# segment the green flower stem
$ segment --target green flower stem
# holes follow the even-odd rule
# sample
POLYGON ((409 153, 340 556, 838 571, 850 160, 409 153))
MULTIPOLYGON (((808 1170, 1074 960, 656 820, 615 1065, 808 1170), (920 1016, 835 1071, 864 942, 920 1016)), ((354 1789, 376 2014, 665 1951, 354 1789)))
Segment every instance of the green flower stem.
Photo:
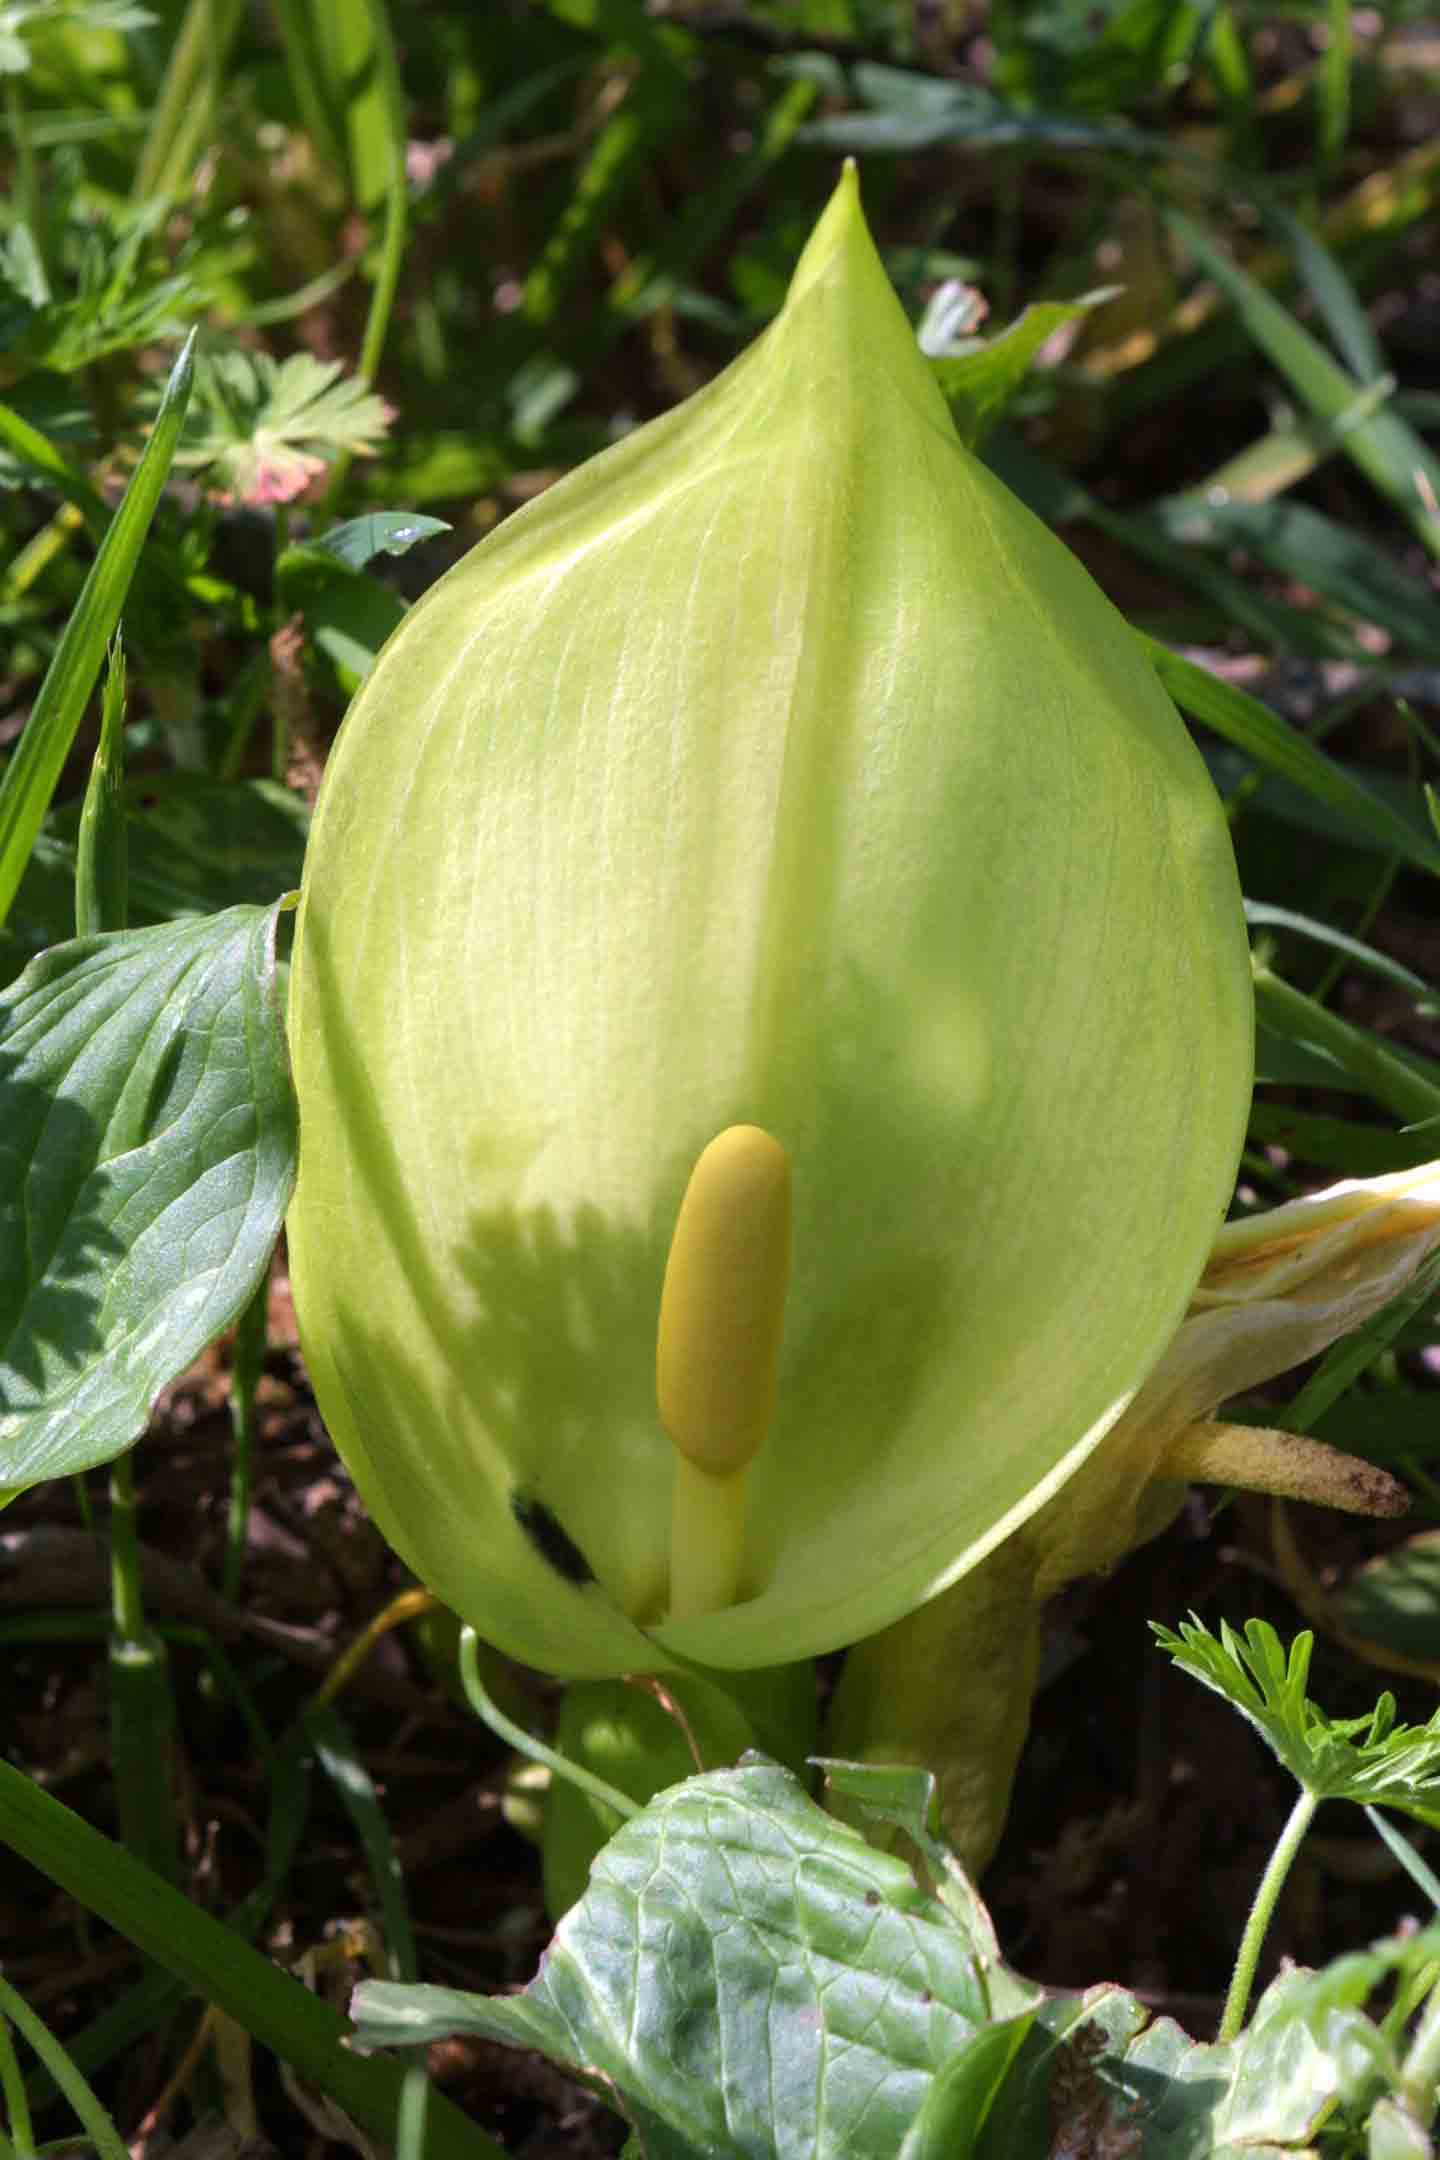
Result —
POLYGON ((397 2119, 395 2147, 396 2160, 426 2160, 426 2131, 431 2084, 423 2059, 405 2071, 397 2119))
MULTIPOLYGON (((129 2160, 126 2148, 113 2122, 67 2054, 15 1989, 0 1975, 0 2012, 20 2031, 44 2065, 79 2120, 101 2160, 129 2160)), ((12 2109, 12 2127, 19 2127, 12 2109)))
MULTIPOLYGON (((382 86, 387 107, 386 162, 383 233, 359 362, 359 376, 368 385, 373 385, 384 346, 403 263, 408 227, 409 202, 404 101, 387 14, 382 0, 367 0, 374 65, 382 86)), ((331 469, 323 502, 322 523, 336 516, 351 462, 351 452, 342 449, 331 469)))
POLYGON ((115 1460, 110 1475, 111 1509, 109 1531, 111 1554, 111 1606, 113 1635, 121 1641, 140 1642, 145 1634, 132 1456, 128 1452, 115 1460))
POLYGON ((179 1880, 179 1834, 173 1786, 175 1715, 166 1644, 144 1621, 132 1454, 117 1457, 110 1472, 110 1547, 112 1620, 108 1650, 109 1718, 112 1770, 119 1827, 126 1848, 169 1883, 179 1880))
POLYGON ((15 155, 14 193, 18 219, 28 227, 42 271, 48 283, 48 238, 44 196, 17 73, 8 71, 5 76, 5 111, 15 155))
POLYGON ((1258 1019, 1273 1023, 1277 1032, 1327 1051, 1350 1077, 1360 1081, 1379 1103, 1405 1120, 1420 1124, 1440 1118, 1440 1086, 1382 1047, 1372 1036, 1348 1023, 1261 966, 1255 969, 1254 984, 1258 1019))
MULTIPOLYGON (((204 1999, 214 2003, 303 2078, 317 2085, 377 2140, 388 2145, 394 2136, 405 2071, 387 2058, 358 2056, 346 2043, 352 2028, 335 2011, 249 1946, 231 1929, 207 1914, 7 1763, 0 1761, 0 1839, 204 1999)), ((504 2160, 499 2147, 442 2095, 430 2094, 426 2160, 504 2160)))
POLYGON ((216 99, 230 49, 245 12, 242 0, 191 0, 174 43, 133 182, 131 201, 141 204, 158 195, 181 196, 207 143, 213 139, 216 99))
POLYGON ((4 2100, 7 2122, 14 2140, 0 2136, 0 2153, 15 2160, 33 2160, 34 2150, 33 2129, 28 2098, 7 2021, 0 2017, 0 2093, 4 2100))
POLYGON ((486 1690, 479 1666, 479 1640, 474 1630, 467 1626, 461 1632, 459 1650, 459 1675, 471 1707, 499 1738, 528 1758, 538 1762, 628 1820, 643 1812, 638 1804, 609 1783, 571 1761, 530 1734, 501 1711, 486 1690))
POLYGON ((103 694, 100 740, 94 757, 82 807, 77 846, 75 904, 76 934, 83 938, 128 927, 128 833, 123 802, 126 671, 124 651, 118 633, 111 646, 103 694))
POLYGON ((1268 1863, 1248 1916, 1232 1977, 1217 2038, 1222 2043, 1236 2039, 1242 2031, 1264 1939, 1283 1885, 1319 1805, 1321 1796, 1302 1790, 1268 1863))
POLYGON ((222 1595, 233 1603, 237 1596, 245 1552, 250 1501, 255 1397, 264 1362, 267 1341, 269 1274, 267 1270, 237 1326, 232 1357, 231 1396, 232 1450, 224 1561, 222 1575, 222 1595))

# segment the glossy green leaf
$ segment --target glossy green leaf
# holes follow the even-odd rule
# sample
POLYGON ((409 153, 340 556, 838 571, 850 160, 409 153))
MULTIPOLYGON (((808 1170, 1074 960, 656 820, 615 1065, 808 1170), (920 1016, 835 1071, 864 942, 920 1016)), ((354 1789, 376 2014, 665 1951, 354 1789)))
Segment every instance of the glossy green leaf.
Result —
POLYGON ((314 543, 315 547, 336 557, 351 570, 363 569, 376 554, 402 555, 418 542, 453 529, 446 521, 415 511, 385 511, 375 510, 348 520, 330 530, 314 543))
POLYGON ((979 2138, 998 2095, 1033 2024, 1033 2012, 982 2028, 951 2055, 933 2080, 920 2111, 900 2147, 899 2160, 973 2160, 979 2138))
POLYGON ((384 1531, 422 1576, 487 1638, 529 1662, 578 1675, 661 1668, 673 1657, 734 1669, 795 1659, 870 1633, 955 1580, 1044 1502, 1099 1442, 1176 1328, 1228 1193, 1249 1094, 1251 988, 1229 835, 1200 760, 1124 625, 1066 550, 964 451, 871 244, 848 176, 814 234, 775 326, 706 391, 555 485, 434 586, 392 638, 343 728, 311 833, 291 1031, 306 1135, 290 1245, 306 1352, 327 1422, 384 1531), (748 1474, 740 1593, 682 1618, 671 1613, 674 1456, 654 1399, 658 1294, 682 1193, 701 1149, 737 1121, 777 1134, 794 1165, 794 1251, 774 1426, 748 1474))
POLYGON ((307 544, 286 549, 276 565, 277 585, 285 608, 299 612, 315 645, 337 668, 361 682, 368 674, 381 647, 404 618, 406 610, 398 595, 368 572, 351 566, 321 545, 307 544))
POLYGON ((244 1307, 270 1257, 294 1178, 294 1114, 274 978, 276 911, 251 908, 196 921, 75 941, 39 957, 0 999, 0 1081, 7 1105, 0 1168, 0 1489, 9 1492, 113 1458, 143 1431, 155 1398, 244 1307))
POLYGON ((188 402, 193 374, 193 334, 173 369, 153 431, 95 559, 31 711, 18 746, 0 777, 0 923, 6 916, 118 622, 153 514, 170 468, 188 402))
POLYGON ((815 1807, 794 1778, 774 1765, 754 1762, 677 1785, 618 1833, 597 1861, 586 1896, 560 1926, 538 1976, 519 1997, 485 1998, 446 1989, 365 1983, 351 2006, 362 2045, 410 2045, 463 2032, 542 2049, 556 2062, 611 2079, 639 2128, 653 2121, 689 2151, 760 2158, 780 2150, 855 2160, 893 2160, 939 2069, 990 2024, 986 1975, 960 1928, 903 1866, 815 1807))

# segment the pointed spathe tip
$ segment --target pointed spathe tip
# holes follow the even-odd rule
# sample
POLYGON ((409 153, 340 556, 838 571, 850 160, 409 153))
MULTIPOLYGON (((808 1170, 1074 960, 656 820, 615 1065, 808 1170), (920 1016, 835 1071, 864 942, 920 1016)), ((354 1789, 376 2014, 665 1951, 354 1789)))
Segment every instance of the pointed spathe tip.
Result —
POLYGON ((853 157, 845 158, 840 177, 800 257, 787 297, 787 304, 793 303, 824 276, 839 255, 858 246, 873 256, 874 250, 861 205, 858 168, 853 157))

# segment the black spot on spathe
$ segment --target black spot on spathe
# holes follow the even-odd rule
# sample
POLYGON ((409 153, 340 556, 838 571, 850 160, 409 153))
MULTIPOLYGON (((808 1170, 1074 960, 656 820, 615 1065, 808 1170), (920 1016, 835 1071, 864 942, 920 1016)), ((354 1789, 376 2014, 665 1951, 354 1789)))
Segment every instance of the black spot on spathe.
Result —
POLYGON ((543 1560, 565 1580, 576 1586, 583 1586, 595 1580, 594 1573, 583 1553, 546 1504, 516 1489, 512 1494, 510 1504, 514 1518, 543 1560))

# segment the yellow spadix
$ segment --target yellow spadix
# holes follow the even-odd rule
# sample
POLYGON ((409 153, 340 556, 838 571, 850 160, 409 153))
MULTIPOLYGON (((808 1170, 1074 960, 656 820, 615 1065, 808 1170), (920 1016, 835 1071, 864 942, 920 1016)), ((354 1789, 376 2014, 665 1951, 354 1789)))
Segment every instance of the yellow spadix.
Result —
POLYGON ((961 1576, 1044 1504, 1098 1446, 1178 1327, 1225 1207, 1249 1093, 1252 989, 1228 832, 1201 761, 1123 623, 1067 550, 965 450, 871 243, 849 173, 820 220, 772 328, 700 394, 573 473, 502 525, 411 611, 360 692, 326 774, 307 861, 293 978, 292 1042, 303 1129, 290 1247, 303 1340, 326 1421, 381 1526, 421 1577, 498 1646, 554 1672, 598 1676, 687 1661, 734 1670, 801 1658, 881 1629, 961 1576), (756 1171, 755 1204, 709 1206, 714 1166, 756 1171))
POLYGON ((701 1154, 686 1188, 668 1260, 661 1300, 657 1352, 657 1392, 661 1422, 677 1448, 668 1610, 671 1618, 688 1618, 735 1601, 743 1582, 745 1474, 769 1432, 775 1405, 791 1247, 791 1181, 789 1161, 781 1144, 759 1127, 737 1124, 719 1135, 701 1154))

